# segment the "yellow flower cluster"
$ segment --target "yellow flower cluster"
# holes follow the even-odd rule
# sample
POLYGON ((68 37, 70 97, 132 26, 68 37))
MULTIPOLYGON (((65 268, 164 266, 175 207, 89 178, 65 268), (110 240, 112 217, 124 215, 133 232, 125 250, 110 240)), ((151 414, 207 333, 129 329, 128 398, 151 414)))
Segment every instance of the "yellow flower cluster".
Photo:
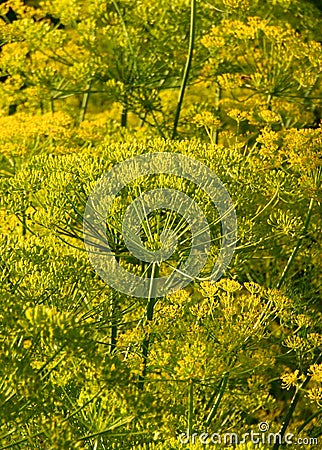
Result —
MULTIPOLYGON (((239 13, 240 11, 247 12, 250 7, 250 1, 248 0, 223 0, 223 3, 228 12, 238 11, 239 13)), ((251 3, 257 3, 257 0, 256 0, 251 3)), ((254 6, 256 5, 251 5, 254 6)))
POLYGON ((81 10, 80 6, 76 0, 59 0, 54 2, 49 0, 45 0, 40 2, 40 7, 45 11, 47 11, 55 17, 59 16, 61 21, 65 26, 72 23, 79 19, 80 11, 81 10))
POLYGON ((238 123, 244 121, 248 119, 249 115, 247 112, 242 111, 238 109, 232 109, 227 111, 227 115, 233 119, 238 123))
POLYGON ((320 69, 322 62, 322 45, 317 42, 308 40, 289 26, 272 24, 268 20, 255 16, 248 17, 224 19, 217 25, 213 26, 208 34, 203 37, 201 42, 209 51, 209 58, 204 66, 202 76, 207 79, 212 78, 213 84, 221 87, 224 91, 223 101, 221 101, 221 112, 225 111, 230 116, 230 110, 245 111, 245 118, 249 121, 249 125, 255 125, 257 129, 267 125, 276 129, 283 127, 288 128, 311 123, 315 120, 311 109, 306 107, 301 99, 310 93, 318 98, 321 93, 319 86, 320 69), (292 97, 300 100, 293 101, 292 97), (221 67, 225 61, 225 68, 221 67))
POLYGON ((319 407, 322 407, 322 387, 314 387, 308 391, 308 397, 311 401, 316 402, 319 407))
POLYGON ((220 127, 221 126, 221 122, 209 111, 204 111, 202 112, 197 114, 193 117, 192 122, 193 123, 197 124, 197 126, 202 127, 202 126, 210 128, 214 128, 216 129, 220 127))
POLYGON ((313 381, 321 382, 322 384, 322 364, 314 364, 310 366, 309 371, 309 375, 311 375, 313 381))
POLYGON ((286 131, 283 141, 283 152, 287 158, 292 167, 305 174, 312 170, 314 170, 322 165, 322 127, 315 129, 291 129, 286 131))
POLYGON ((285 341, 285 346, 295 351, 298 350, 303 350, 307 348, 307 340, 297 335, 292 335, 294 336, 289 336, 285 341))
POLYGON ((8 116, 0 117, 0 153, 8 155, 21 155, 34 148, 42 141, 50 141, 54 140, 68 142, 72 134, 72 130, 71 126, 73 122, 71 118, 66 114, 61 112, 53 113, 49 113, 39 116, 29 115, 25 113, 18 113, 12 116, 8 116))
POLYGON ((289 372, 282 375, 281 376, 282 383, 282 387, 288 390, 289 389, 294 386, 298 386, 299 383, 305 379, 305 377, 303 374, 299 374, 299 370, 298 369, 293 372, 289 372))
POLYGON ((6 0, 3 6, 3 10, 7 10, 10 8, 16 13, 18 17, 33 17, 34 12, 35 14, 35 10, 32 6, 25 4, 27 3, 21 0, 6 0))
POLYGON ((271 110, 265 109, 263 109, 259 111, 259 112, 260 117, 265 121, 263 122, 271 123, 269 124, 280 122, 281 119, 279 114, 271 110))

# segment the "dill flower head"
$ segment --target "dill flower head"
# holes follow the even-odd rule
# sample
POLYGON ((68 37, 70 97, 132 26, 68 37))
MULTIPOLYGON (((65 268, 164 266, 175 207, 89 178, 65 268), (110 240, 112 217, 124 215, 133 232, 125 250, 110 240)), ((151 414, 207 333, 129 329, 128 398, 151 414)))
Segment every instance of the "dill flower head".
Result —
POLYGON ((300 376, 299 371, 298 369, 293 372, 289 372, 282 375, 281 374, 282 386, 283 388, 288 390, 293 386, 297 386, 299 382, 304 380, 305 377, 302 373, 300 376))

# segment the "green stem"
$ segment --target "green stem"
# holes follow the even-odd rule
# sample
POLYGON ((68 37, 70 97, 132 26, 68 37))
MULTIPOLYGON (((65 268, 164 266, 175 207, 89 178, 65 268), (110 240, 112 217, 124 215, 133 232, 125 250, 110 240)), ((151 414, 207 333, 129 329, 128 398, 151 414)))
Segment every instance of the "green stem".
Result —
MULTIPOLYGON (((157 279, 159 271, 159 267, 155 264, 153 264, 150 276, 151 278, 151 285, 150 294, 147 307, 146 314, 146 319, 149 324, 153 319, 153 315, 154 307, 157 301, 158 300, 154 297, 156 284, 155 280, 157 279)), ((143 368, 142 373, 139 377, 138 388, 142 390, 144 387, 144 382, 146 377, 147 371, 147 365, 149 352, 149 348, 151 340, 151 333, 147 332, 143 341, 142 346, 143 368)))
POLYGON ((191 8, 190 25, 189 46, 188 51, 188 55, 185 67, 181 86, 179 94, 177 106, 176 113, 174 121, 172 137, 174 139, 177 134, 177 128, 179 121, 184 96, 188 80, 192 59, 194 47, 195 35, 196 13, 196 0, 191 0, 191 8))
POLYGON ((188 398, 188 406, 189 404, 188 411, 188 436, 191 437, 193 433, 194 410, 194 404, 193 393, 194 383, 193 379, 190 379, 189 381, 188 398))
POLYGON ((51 96, 50 101, 50 110, 53 115, 55 111, 54 104, 54 100, 51 96))
POLYGON ((272 94, 268 94, 267 99, 267 109, 270 110, 271 110, 272 94))
POLYGON ((81 106, 79 119, 79 123, 81 123, 84 121, 87 109, 89 98, 90 90, 92 82, 92 80, 91 80, 86 87, 86 90, 83 95, 81 106))
POLYGON ((26 213, 24 210, 22 213, 22 234, 24 237, 27 233, 27 226, 26 217, 26 213))
POLYGON ((124 32, 126 39, 128 43, 129 50, 133 59, 133 67, 136 75, 137 73, 137 66, 136 57, 134 51, 129 33, 123 16, 121 11, 118 5, 117 1, 113 0, 113 4, 117 13, 119 16, 124 32))
POLYGON ((322 415, 322 409, 320 409, 313 414, 309 416, 307 420, 297 429, 297 434, 301 434, 300 433, 314 418, 319 416, 322 415))
POLYGON ((223 396, 227 386, 229 376, 229 372, 225 373, 221 381, 218 395, 217 396, 214 404, 205 422, 206 427, 209 426, 212 420, 215 416, 223 396))
POLYGON ((305 236, 307 232, 310 221, 312 215, 314 203, 314 199, 312 198, 311 198, 307 214, 304 225, 304 229, 302 235, 299 239, 291 255, 290 256, 281 276, 281 277, 276 286, 277 290, 278 288, 279 290, 284 283, 290 269, 296 257, 302 243, 303 239, 305 236))
POLYGON ((116 301, 113 297, 111 305, 111 315, 112 319, 111 328, 110 347, 110 352, 111 354, 115 351, 117 342, 117 340, 118 326, 116 321, 115 314, 117 309, 116 305, 116 301))
MULTIPOLYGON (((218 86, 217 90, 216 101, 216 116, 219 116, 220 112, 219 101, 220 103, 221 95, 221 87, 218 86)), ((219 131, 217 127, 215 130, 214 136, 214 140, 213 138, 214 144, 218 144, 219 135, 219 131)))
POLYGON ((128 109, 127 104, 124 104, 122 109, 121 118, 121 126, 125 128, 127 127, 127 125, 128 109))

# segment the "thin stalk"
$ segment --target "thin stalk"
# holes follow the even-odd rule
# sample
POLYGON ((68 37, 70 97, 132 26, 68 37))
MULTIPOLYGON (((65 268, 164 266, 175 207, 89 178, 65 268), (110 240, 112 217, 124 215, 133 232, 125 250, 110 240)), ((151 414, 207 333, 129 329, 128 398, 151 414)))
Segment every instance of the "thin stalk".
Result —
POLYGON ((140 128, 142 128, 146 122, 146 119, 148 115, 148 112, 146 111, 145 110, 144 115, 143 117, 140 117, 140 128))
POLYGON ((55 111, 54 104, 54 99, 52 96, 50 99, 50 110, 53 115, 55 111))
MULTIPOLYGON (((151 281, 150 290, 147 308, 146 313, 146 319, 148 323, 152 321, 153 317, 153 313, 155 304, 156 304, 157 300, 154 296, 155 294, 155 288, 156 282, 154 281, 158 278, 159 268, 155 262, 152 266, 151 275, 151 281)), ((151 333, 147 332, 143 341, 142 346, 143 367, 142 374, 139 376, 138 387, 141 391, 144 387, 144 383, 147 371, 147 365, 149 352, 149 348, 151 340, 151 333)))
POLYGON ((128 110, 128 107, 126 103, 123 106, 121 116, 121 126, 125 128, 127 127, 128 110))
MULTIPOLYGON (((128 44, 129 51, 132 57, 132 61, 134 74, 134 79, 136 80, 139 78, 138 73, 137 59, 134 50, 129 32, 124 18, 117 1, 113 0, 113 4, 118 15, 123 28, 124 33, 128 44)), ((128 101, 126 97, 123 103, 123 107, 121 115, 121 127, 127 127, 128 111, 128 101)), ((131 82, 132 77, 131 74, 129 80, 128 78, 128 82, 134 89, 133 82, 131 82)))
POLYGON ((22 236, 25 236, 27 233, 27 224, 26 217, 26 213, 25 209, 22 213, 22 236))
POLYGON ((165 138, 164 133, 163 133, 156 116, 154 112, 152 111, 154 110, 151 110, 151 114, 154 121, 155 126, 159 134, 162 138, 165 138))
POLYGON ((321 408, 313 414, 309 416, 307 420, 297 429, 297 434, 301 434, 300 433, 314 418, 319 416, 322 415, 322 408, 321 408))
MULTIPOLYGON (((22 225, 22 236, 26 236, 28 228, 27 223, 26 211, 27 207, 28 206, 24 207, 21 214, 21 218, 20 219, 19 214, 16 214, 22 225)), ((23 194, 23 203, 25 204, 27 203, 27 199, 24 193, 23 194)))
POLYGON ((217 396, 214 404, 205 422, 206 427, 208 427, 215 416, 217 411, 220 404, 228 383, 229 374, 227 371, 223 377, 220 384, 219 392, 217 396))
MULTIPOLYGON (((110 346, 110 353, 112 354, 115 350, 117 341, 118 327, 116 320, 115 318, 114 321, 112 319, 111 327, 110 346)), ((115 317, 116 307, 116 301, 113 297, 112 299, 111 304, 111 316, 112 318, 115 317)))
MULTIPOLYGON (((285 433, 290 421, 300 397, 300 389, 297 387, 294 394, 288 411, 286 415, 281 428, 279 432, 280 439, 282 442, 282 439, 285 433)), ((280 442, 277 440, 274 445, 272 449, 273 450, 277 450, 280 446, 280 442)))
POLYGON ((191 0, 190 30, 189 41, 188 56, 187 58, 181 85, 178 100, 175 118, 174 121, 172 137, 174 139, 177 134, 177 128, 179 121, 184 96, 188 80, 190 70, 192 61, 194 46, 195 36, 196 14, 196 0, 191 0))
MULTIPOLYGON (((121 437, 126 438, 130 436, 138 436, 146 434, 148 434, 148 431, 128 432, 115 433, 111 433, 111 431, 109 427, 108 429, 90 434, 77 439, 74 443, 90 439, 94 437, 102 436, 106 434, 110 434, 110 437, 121 437)), ((0 449, 1 450, 4 448, 10 448, 8 447, 4 447, 0 449)))
POLYGON ((191 435, 192 437, 193 431, 194 411, 194 402, 193 393, 194 383, 193 379, 190 379, 189 381, 188 394, 188 433, 189 439, 191 435))
POLYGON ((267 99, 267 109, 270 110, 271 110, 272 94, 268 94, 267 99))
POLYGON ((91 79, 86 87, 86 91, 83 94, 81 106, 79 119, 79 123, 81 123, 84 121, 87 109, 89 98, 90 90, 92 82, 92 80, 91 79))
POLYGON ((303 232, 291 254, 285 267, 281 276, 281 277, 276 286, 277 290, 278 288, 279 290, 284 283, 290 269, 296 257, 302 243, 304 237, 307 232, 310 221, 312 215, 314 203, 314 199, 312 198, 311 198, 306 218, 305 220, 303 232))
MULTIPOLYGON (((222 92, 221 87, 218 86, 217 90, 216 101, 216 112, 218 116, 220 111, 219 103, 221 98, 221 94, 222 92)), ((214 133, 214 137, 213 141, 216 146, 218 144, 219 136, 219 132, 218 128, 216 128, 214 133)))
POLYGON ((234 147, 236 151, 237 148, 238 139, 240 127, 240 120, 237 120, 237 124, 236 133, 234 147))
MULTIPOLYGON (((110 352, 111 354, 115 351, 117 342, 118 328, 118 324, 116 319, 117 305, 117 297, 112 296, 110 307, 111 315, 112 319, 111 326, 110 347, 110 352)), ((117 262, 118 265, 119 263, 120 258, 118 255, 114 255, 117 262)))
POLYGON ((113 0, 113 4, 119 16, 124 32, 128 45, 130 52, 133 58, 133 67, 136 74, 137 74, 137 65, 136 58, 131 40, 124 18, 120 9, 118 5, 117 1, 113 0))

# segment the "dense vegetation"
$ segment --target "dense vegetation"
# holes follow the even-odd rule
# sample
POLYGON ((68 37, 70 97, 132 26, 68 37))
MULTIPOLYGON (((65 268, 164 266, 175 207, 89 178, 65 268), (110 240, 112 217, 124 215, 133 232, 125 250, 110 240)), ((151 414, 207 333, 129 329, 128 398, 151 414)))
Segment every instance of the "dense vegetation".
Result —
MULTIPOLYGON (((0 231, 1 263, 0 330, 0 449, 136 449, 141 450, 204 449, 199 439, 186 445, 178 439, 181 433, 238 434, 259 430, 259 424, 267 423, 271 432, 295 435, 291 448, 318 448, 314 443, 303 445, 297 439, 322 437, 322 355, 321 258, 322 58, 321 4, 317 1, 299 0, 7 0, 0 3, 0 168, 1 174, 0 231), (218 215, 208 196, 180 177, 154 175, 136 180, 123 189, 106 221, 107 236, 118 261, 128 270, 143 277, 166 274, 185 259, 192 236, 183 220, 171 211, 156 211, 149 216, 150 239, 144 241, 149 249, 158 249, 163 228, 170 224, 182 230, 183 242, 168 265, 154 266, 131 256, 122 237, 122 219, 127 208, 142 191, 165 187, 182 191, 197 201, 211 223, 211 252, 202 273, 186 287, 161 298, 135 298, 114 290, 94 272, 83 244, 83 220, 85 204, 98 178, 123 160, 150 152, 172 152, 192 157, 209 167, 227 188, 235 206, 238 222, 238 239, 234 256, 223 278, 214 283, 207 278, 218 255, 221 239, 218 215)), ((245 441, 237 449, 278 449, 279 443, 245 441)), ((223 442, 212 447, 225 448, 223 442)))

